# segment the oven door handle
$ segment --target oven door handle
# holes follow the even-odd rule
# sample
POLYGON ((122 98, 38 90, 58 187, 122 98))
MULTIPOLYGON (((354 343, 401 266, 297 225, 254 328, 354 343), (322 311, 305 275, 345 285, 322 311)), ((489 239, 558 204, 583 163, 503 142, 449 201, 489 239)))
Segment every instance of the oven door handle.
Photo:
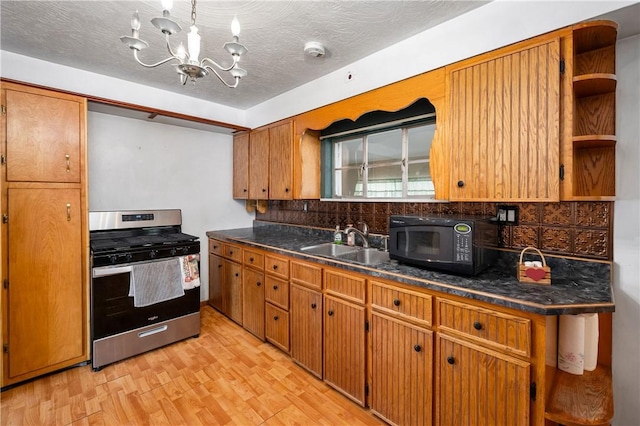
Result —
POLYGON ((131 266, 114 267, 108 266, 110 267, 103 267, 93 268, 92 275, 93 273, 93 278, 96 278, 108 276, 120 274, 129 273, 133 270, 131 266))

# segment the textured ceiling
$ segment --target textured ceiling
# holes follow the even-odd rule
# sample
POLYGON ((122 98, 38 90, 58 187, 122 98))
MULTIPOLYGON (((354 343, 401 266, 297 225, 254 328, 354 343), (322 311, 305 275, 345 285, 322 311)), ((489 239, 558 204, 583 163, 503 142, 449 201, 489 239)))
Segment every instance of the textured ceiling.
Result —
MULTIPOLYGON (((212 76, 182 86, 175 71, 167 64, 151 69, 144 68, 136 63, 131 52, 118 38, 122 35, 130 35, 130 19, 134 10, 138 10, 142 24, 140 37, 152 46, 141 52, 140 57, 147 62, 156 62, 166 55, 163 36, 149 21, 162 13, 161 1, 13 1, 1 0, 0 44, 4 50, 207 100, 236 108, 245 109, 341 68, 375 52, 487 3, 482 1, 423 0, 407 1, 339 1, 335 0, 313 1, 199 1, 197 7, 197 22, 202 38, 202 57, 206 56, 223 64, 227 62, 227 55, 221 46, 231 39, 230 23, 234 15, 238 17, 242 30, 240 40, 249 50, 240 63, 249 73, 236 89, 227 89, 212 76), (303 48, 307 41, 318 41, 326 47, 325 57, 315 58, 304 55, 303 48)), ((183 26, 183 32, 172 37, 186 43, 186 33, 190 20, 190 2, 175 0, 171 16, 183 26)))

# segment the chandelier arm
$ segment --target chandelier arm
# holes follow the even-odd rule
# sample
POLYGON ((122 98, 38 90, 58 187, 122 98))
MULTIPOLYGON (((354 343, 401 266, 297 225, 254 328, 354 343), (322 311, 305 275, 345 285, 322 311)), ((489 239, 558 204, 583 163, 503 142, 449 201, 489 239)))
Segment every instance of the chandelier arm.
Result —
POLYGON ((221 71, 226 72, 231 70, 235 67, 237 66, 238 62, 235 58, 233 64, 227 68, 225 68, 220 65, 214 61, 208 58, 203 58, 201 61, 201 66, 205 68, 214 69, 209 65, 206 62, 210 63, 216 67, 221 71))
POLYGON ((183 61, 179 59, 181 58, 172 50, 170 43, 170 34, 166 33, 168 34, 165 34, 166 46, 169 53, 172 57, 176 58, 182 62, 183 61))
POLYGON ((174 57, 169 57, 154 64, 147 64, 141 61, 138 57, 138 51, 134 49, 134 57, 139 64, 145 67, 150 68, 156 67, 172 60, 176 60, 180 61, 181 60, 177 57, 173 56, 174 57))
POLYGON ((235 78, 235 84, 232 85, 227 83, 217 71, 209 65, 204 64, 203 68, 204 68, 211 72, 225 85, 229 88, 235 88, 239 85, 240 78, 235 78))

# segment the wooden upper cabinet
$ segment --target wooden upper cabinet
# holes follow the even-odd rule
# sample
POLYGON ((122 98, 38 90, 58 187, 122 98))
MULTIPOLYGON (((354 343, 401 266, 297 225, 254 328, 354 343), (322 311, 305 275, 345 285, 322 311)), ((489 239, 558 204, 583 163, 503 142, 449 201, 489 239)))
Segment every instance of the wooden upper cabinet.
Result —
POLYGON ((448 67, 450 105, 451 179, 450 200, 485 201, 522 201, 559 200, 560 164, 559 160, 560 80, 560 40, 556 37, 532 44, 519 44, 503 50, 501 55, 488 54, 448 67))
POLYGON ((291 120, 269 128, 269 199, 284 200, 288 200, 293 199, 293 145, 292 141, 293 125, 291 120))
POLYGON ((249 194, 249 132, 238 134, 233 136, 233 199, 247 199, 249 194))
POLYGON ((269 129, 254 131, 250 133, 249 148, 249 199, 255 200, 258 199, 269 199, 269 129))
POLYGON ((57 94, 53 95, 43 90, 28 88, 24 91, 10 89, 6 89, 6 99, 7 171, 6 181, 25 182, 48 182, 81 183, 81 144, 85 126, 85 99, 76 96, 57 94))

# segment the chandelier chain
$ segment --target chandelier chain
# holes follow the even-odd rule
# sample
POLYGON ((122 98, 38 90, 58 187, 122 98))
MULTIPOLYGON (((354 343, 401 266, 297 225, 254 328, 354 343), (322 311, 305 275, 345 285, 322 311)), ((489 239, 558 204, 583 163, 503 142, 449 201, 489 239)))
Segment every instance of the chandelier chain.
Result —
POLYGON ((191 25, 194 26, 195 26, 196 20, 196 0, 191 0, 192 9, 191 14, 191 25))

